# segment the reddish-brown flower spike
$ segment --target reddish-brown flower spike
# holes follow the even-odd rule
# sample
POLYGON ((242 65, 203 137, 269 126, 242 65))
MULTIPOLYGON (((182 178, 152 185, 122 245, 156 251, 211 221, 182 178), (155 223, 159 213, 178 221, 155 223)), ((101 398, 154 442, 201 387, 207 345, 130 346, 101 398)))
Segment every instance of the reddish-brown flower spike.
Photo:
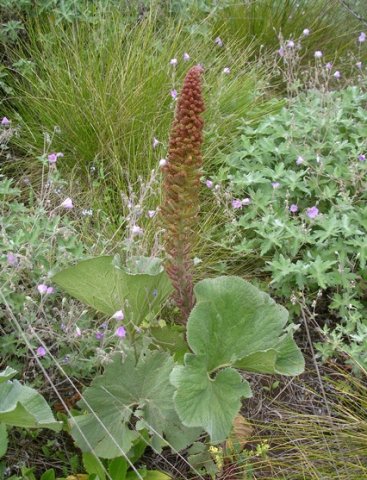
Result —
POLYGON ((165 234, 165 247, 168 258, 166 270, 172 281, 175 290, 174 297, 176 303, 181 310, 183 323, 186 321, 194 304, 192 271, 193 261, 191 253, 199 209, 199 196, 202 161, 201 152, 203 121, 200 115, 204 110, 204 105, 201 88, 201 75, 204 69, 200 66, 194 66, 186 75, 181 93, 179 97, 170 136, 168 156, 168 162, 163 168, 164 179, 163 186, 163 203, 161 207, 161 213, 165 234))

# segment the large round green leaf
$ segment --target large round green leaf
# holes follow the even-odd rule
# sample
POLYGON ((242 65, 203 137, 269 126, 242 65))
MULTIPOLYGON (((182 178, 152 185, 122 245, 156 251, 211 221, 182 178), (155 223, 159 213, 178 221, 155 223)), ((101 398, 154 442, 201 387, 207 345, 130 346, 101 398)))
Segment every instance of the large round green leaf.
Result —
POLYGON ((147 315, 153 315, 157 314, 163 303, 171 292, 172 287, 159 259, 151 257, 134 257, 129 260, 127 267, 119 267, 112 256, 103 256, 83 261, 58 273, 53 277, 53 281, 71 295, 84 303, 101 312, 111 316, 118 310, 123 310, 127 321, 136 324, 141 323, 147 315))
POLYGON ((169 380, 169 376, 174 365, 173 360, 168 353, 148 350, 137 359, 133 350, 123 358, 117 354, 111 363, 107 365, 105 372, 94 380, 91 386, 85 390, 80 406, 85 409, 87 414, 72 418, 72 435, 80 448, 85 452, 92 452, 97 456, 103 458, 113 458, 126 454, 131 447, 133 442, 139 435, 136 430, 130 428, 131 420, 135 419, 137 430, 147 430, 151 433, 149 443, 156 451, 160 450, 165 441, 175 450, 180 450, 195 440, 200 433, 202 429, 190 429, 183 426, 178 417, 174 407, 173 400, 174 389, 169 380))
POLYGON ((187 332, 187 341, 193 353, 185 355, 185 364, 181 367, 175 367, 171 375, 171 381, 176 388, 175 403, 177 411, 183 423, 189 426, 202 426, 210 435, 212 443, 224 441, 230 430, 234 417, 239 411, 241 398, 250 396, 251 392, 249 386, 232 367, 263 373, 280 373, 286 375, 300 374, 304 368, 303 356, 290 335, 285 329, 288 317, 287 310, 273 301, 269 296, 239 277, 219 277, 198 282, 194 290, 197 302, 188 319, 187 332))

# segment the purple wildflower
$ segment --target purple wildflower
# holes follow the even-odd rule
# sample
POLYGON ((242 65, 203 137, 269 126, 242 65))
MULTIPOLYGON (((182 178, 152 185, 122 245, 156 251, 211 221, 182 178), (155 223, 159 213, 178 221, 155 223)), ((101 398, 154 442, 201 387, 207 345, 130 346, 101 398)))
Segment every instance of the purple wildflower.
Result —
POLYGON ((333 66, 332 62, 328 62, 327 64, 326 62, 325 68, 329 70, 329 71, 331 70, 333 66))
POLYGON ((47 293, 48 286, 44 284, 39 284, 37 287, 38 290, 41 295, 42 295, 47 293))
POLYGON ((231 204, 234 209, 238 209, 242 208, 242 201, 238 199, 233 199, 235 200, 232 200, 231 204))
POLYGON ((167 160, 165 159, 161 159, 159 162, 159 166, 162 168, 166 166, 167 164, 167 160))
POLYGON ((4 116, 1 121, 1 125, 6 126, 10 124, 12 122, 5 116, 4 116))
POLYGON ((310 34, 310 30, 307 28, 303 30, 303 34, 304 36, 308 36, 310 34))
POLYGON ((143 233, 143 229, 137 225, 133 225, 131 229, 131 232, 133 236, 141 236, 143 233))
POLYGON ((178 62, 176 58, 172 58, 170 61, 170 65, 175 66, 176 66, 178 62))
POLYGON ((362 62, 360 61, 356 63, 356 67, 359 69, 362 69, 362 62))
POLYGON ((213 187, 213 181, 212 181, 208 179, 208 181, 207 179, 205 183, 207 187, 207 188, 212 189, 213 187))
POLYGON ((172 89, 170 93, 171 96, 175 101, 177 98, 178 93, 176 89, 172 89))
POLYGON ((17 257, 11 252, 8 252, 7 255, 7 263, 11 266, 16 266, 18 263, 17 257))
POLYGON ((154 149, 158 146, 160 142, 159 141, 158 139, 154 137, 153 140, 152 144, 154 149))
POLYGON ((293 40, 289 40, 286 45, 288 48, 292 48, 295 47, 295 42, 293 40))
POLYGON ((296 160, 296 164, 299 165, 300 165, 304 162, 304 158, 302 156, 298 156, 296 160))
POLYGON ((290 212, 295 213, 298 211, 298 206, 296 204, 292 204, 289 208, 290 212))
POLYGON ((361 44, 362 43, 366 41, 366 34, 363 32, 361 32, 358 38, 358 40, 361 44))
POLYGON ((67 198, 62 202, 60 206, 66 209, 72 209, 73 207, 73 203, 71 198, 69 197, 67 198))
POLYGON ((280 183, 278 182, 272 182, 271 184, 274 190, 275 189, 276 189, 280 187, 280 183))
POLYGON ((316 59, 322 58, 323 54, 322 51, 315 51, 314 56, 316 59))
POLYGON ((37 356, 40 357, 44 357, 46 355, 46 351, 44 347, 43 346, 39 346, 36 351, 37 356))
POLYGON ((339 79, 341 78, 341 74, 340 71, 336 70, 338 71, 335 71, 334 75, 333 73, 334 78, 339 79))
POLYGON ((215 39, 214 43, 220 47, 224 46, 223 45, 223 42, 219 36, 215 39))
POLYGON ((312 219, 316 218, 318 216, 319 212, 318 208, 315 206, 308 208, 306 212, 307 212, 307 216, 312 219))
POLYGON ((244 200, 243 198, 241 202, 242 204, 243 205, 249 205, 251 203, 251 199, 249 198, 244 198, 244 200))
POLYGON ((95 334, 95 338, 98 340, 102 340, 104 336, 104 333, 99 331, 98 330, 95 334))
POLYGON ((153 218, 156 214, 156 210, 148 210, 148 216, 149 218, 153 218))
POLYGON ((223 70, 223 73, 226 74, 230 74, 231 71, 229 67, 225 67, 223 70))
POLYGON ((183 59, 184 61, 188 61, 190 60, 190 56, 189 54, 185 52, 183 55, 183 59))
POLYGON ((280 47, 277 52, 278 52, 278 53, 280 57, 284 57, 285 52, 283 47, 280 47))
POLYGON ((117 328, 115 332, 115 335, 120 338, 124 338, 126 335, 126 331, 124 327, 122 326, 121 326, 117 328))
POLYGON ((123 320, 124 318, 124 314, 122 310, 118 310, 120 311, 116 311, 112 317, 113 318, 119 321, 123 320))
POLYGON ((81 330, 77 325, 75 328, 75 336, 80 337, 82 334, 81 330))
POLYGON ((362 154, 361 153, 358 157, 358 160, 362 162, 364 162, 366 159, 366 155, 362 154))
POLYGON ((50 164, 54 164, 56 163, 58 158, 63 156, 65 155, 61 152, 55 153, 55 152, 48 155, 48 160, 50 164))

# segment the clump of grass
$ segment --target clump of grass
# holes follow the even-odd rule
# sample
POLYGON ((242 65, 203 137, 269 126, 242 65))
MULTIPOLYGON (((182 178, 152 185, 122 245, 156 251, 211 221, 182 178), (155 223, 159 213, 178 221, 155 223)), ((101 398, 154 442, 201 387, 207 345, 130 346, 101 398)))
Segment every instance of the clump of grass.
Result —
MULTIPOLYGON (((339 57, 345 57, 353 47, 357 47, 357 37, 363 26, 342 4, 339 0, 258 0, 249 2, 229 1, 213 18, 214 34, 219 35, 225 46, 228 39, 237 39, 243 47, 253 41, 262 51, 276 51, 279 47, 278 35, 282 34, 285 39, 295 39, 303 35, 309 54, 304 56, 303 60, 306 64, 315 51, 321 50, 327 55, 331 56, 330 60, 335 60, 339 57)), ((364 53, 362 58, 366 59, 367 53, 364 53)))
POLYGON ((53 139, 53 148, 65 152, 63 163, 66 169, 76 169, 83 181, 92 171, 101 173, 97 188, 92 191, 93 200, 118 220, 120 207, 119 192, 128 182, 133 183, 139 176, 148 174, 166 154, 169 127, 175 105, 172 95, 188 67, 201 62, 206 69, 206 94, 209 99, 206 139, 205 157, 207 164, 214 165, 222 150, 228 147, 242 118, 250 115, 254 120, 275 108, 266 99, 266 74, 264 69, 255 69, 255 64, 249 64, 251 48, 244 49, 240 58, 233 58, 232 53, 237 48, 234 42, 225 50, 216 47, 213 39, 189 34, 180 26, 168 20, 163 27, 159 27, 154 12, 132 28, 122 24, 118 10, 99 15, 94 25, 83 22, 68 26, 57 24, 51 18, 28 25, 29 42, 18 55, 29 56, 35 64, 32 73, 14 78, 14 96, 10 101, 11 107, 17 112, 22 131, 14 143, 25 155, 37 153, 43 149, 44 135, 55 131, 55 126, 59 127, 53 139), (230 75, 222 72, 225 66, 231 69, 230 75), (183 58, 185 52, 191 57, 186 62, 183 58), (169 63, 172 58, 177 58, 177 65, 169 63), (154 137, 159 141, 153 147, 154 137))

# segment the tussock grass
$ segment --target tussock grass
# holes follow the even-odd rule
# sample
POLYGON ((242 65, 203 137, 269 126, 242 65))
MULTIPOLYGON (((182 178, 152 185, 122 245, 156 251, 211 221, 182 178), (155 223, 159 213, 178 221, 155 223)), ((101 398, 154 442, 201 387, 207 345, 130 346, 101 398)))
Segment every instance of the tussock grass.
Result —
MULTIPOLYGON (((45 132, 53 136, 52 151, 63 151, 65 156, 60 165, 64 171, 76 169, 81 180, 91 177, 90 168, 95 168, 99 175, 98 181, 87 184, 94 201, 114 216, 120 208, 119 191, 128 182, 135 183, 140 176, 146 176, 165 154, 175 103, 169 94, 172 89, 179 90, 183 76, 191 64, 202 63, 206 69, 205 86, 207 103, 205 161, 208 168, 220 160, 221 153, 228 148, 243 117, 257 119, 275 108, 277 102, 269 102, 267 96, 266 71, 249 62, 252 52, 252 46, 242 49, 241 57, 232 54, 239 51, 235 41, 224 50, 215 46, 214 39, 190 34, 182 27, 168 20, 160 27, 154 14, 132 27, 124 23, 118 11, 101 15, 95 24, 80 23, 69 26, 57 24, 51 18, 28 26, 29 41, 20 54, 29 56, 35 64, 33 74, 14 78, 15 96, 10 100, 13 109, 17 112, 22 130, 14 144, 25 154, 33 157, 43 152, 45 132), (225 66, 231 67, 231 75, 225 75, 222 71, 225 66), (184 62, 182 57, 184 52, 190 53, 190 61, 184 62), (171 58, 178 58, 177 68, 169 64, 171 58), (154 136, 161 142, 154 150, 152 146, 154 136), (55 126, 60 127, 60 133, 54 133, 55 126)), ((33 160, 27 160, 29 167, 33 160)))

